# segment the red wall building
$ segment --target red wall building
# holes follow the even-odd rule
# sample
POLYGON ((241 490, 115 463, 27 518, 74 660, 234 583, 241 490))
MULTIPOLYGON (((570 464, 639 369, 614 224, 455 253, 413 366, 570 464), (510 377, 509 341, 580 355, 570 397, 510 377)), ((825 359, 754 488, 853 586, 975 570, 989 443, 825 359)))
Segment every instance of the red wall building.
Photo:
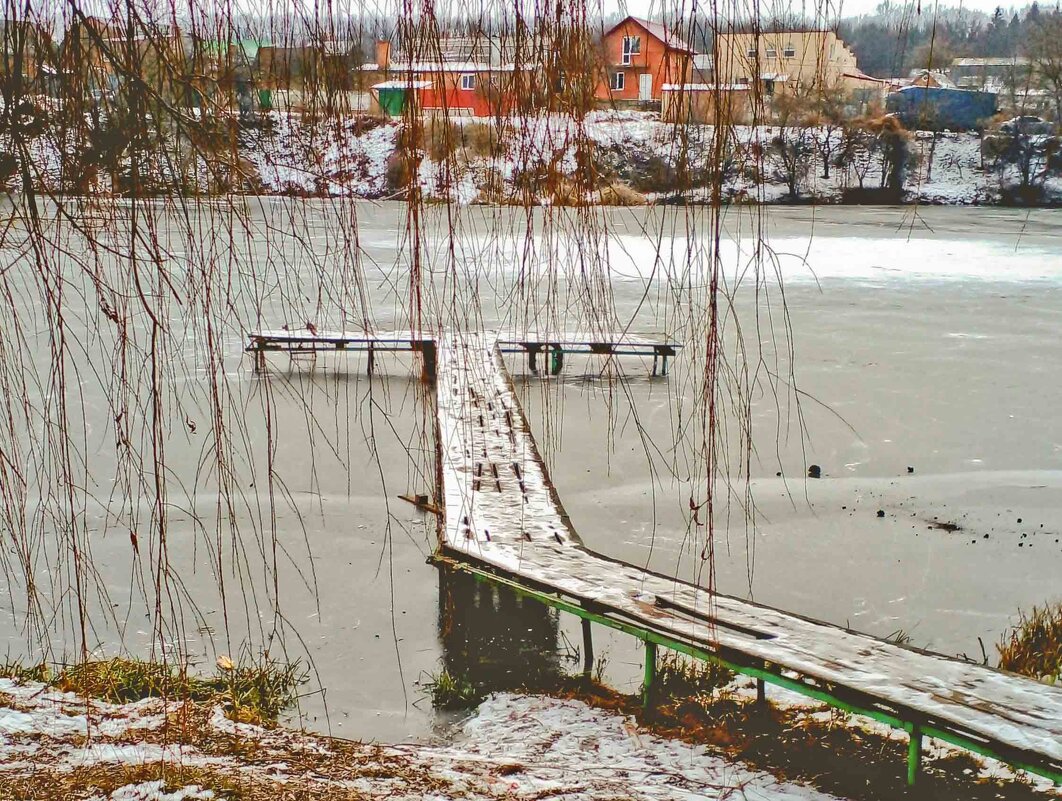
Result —
POLYGON ((386 71, 381 70, 377 73, 390 76, 392 83, 408 85, 416 97, 416 106, 421 112, 451 116, 484 117, 496 117, 510 113, 520 102, 520 87, 528 85, 531 78, 530 68, 517 69, 509 65, 496 66, 469 62, 440 62, 391 65, 386 71))
POLYGON ((431 82, 431 87, 420 90, 420 108, 426 111, 445 111, 449 114, 479 117, 490 117, 506 113, 513 100, 509 88, 511 72, 479 64, 441 63, 434 65, 422 65, 424 69, 416 69, 416 79, 431 82))
POLYGON ((597 86, 596 97, 601 100, 641 102, 660 101, 664 84, 680 84, 688 82, 692 73, 693 50, 685 41, 670 32, 661 24, 629 16, 604 34, 605 79, 597 86))

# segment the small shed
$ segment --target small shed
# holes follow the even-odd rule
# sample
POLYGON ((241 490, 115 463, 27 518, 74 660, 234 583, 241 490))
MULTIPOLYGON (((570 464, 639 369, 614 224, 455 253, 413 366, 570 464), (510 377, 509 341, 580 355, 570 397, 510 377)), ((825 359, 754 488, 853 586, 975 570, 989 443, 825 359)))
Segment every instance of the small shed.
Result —
POLYGON ((886 101, 887 110, 897 115, 908 129, 939 130, 945 129, 960 130, 982 128, 997 112, 997 96, 991 93, 947 88, 916 86, 908 86, 888 95, 886 101))
POLYGON ((748 84, 724 84, 688 83, 684 84, 663 84, 662 89, 661 119, 665 122, 683 124, 693 123, 706 124, 740 124, 748 121, 751 114, 748 84))
POLYGON ((429 81, 391 80, 376 84, 371 87, 371 98, 370 109, 377 113, 381 113, 391 116, 401 116, 407 107, 417 103, 417 95, 421 90, 430 89, 433 84, 429 81))

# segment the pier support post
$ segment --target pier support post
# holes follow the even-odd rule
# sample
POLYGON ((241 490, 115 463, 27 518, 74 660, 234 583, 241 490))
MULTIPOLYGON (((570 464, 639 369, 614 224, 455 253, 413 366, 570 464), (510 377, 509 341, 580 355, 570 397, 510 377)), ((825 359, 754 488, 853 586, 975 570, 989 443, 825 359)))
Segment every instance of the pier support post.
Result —
POLYGON ((909 728, 908 761, 907 780, 908 786, 915 786, 920 772, 920 764, 922 741, 922 732, 921 727, 917 724, 911 724, 909 728))
POLYGON ((594 659, 594 654, 591 627, 591 621, 586 618, 582 618, 581 623, 582 627, 584 660, 583 661, 583 677, 588 680, 592 678, 594 659))
POLYGON ((541 346, 533 343, 529 343, 525 345, 528 353, 528 363, 529 371, 536 376, 538 372, 537 357, 541 346))
POLYGON ((266 361, 265 350, 260 347, 254 351, 254 368, 256 372, 261 372, 265 370, 266 366, 266 361))
POLYGON ((668 365, 668 357, 665 353, 661 358, 661 369, 660 373, 663 377, 667 375, 668 365))
POLYGON ((422 379, 428 383, 434 382, 436 378, 436 367, 437 363, 436 344, 434 341, 423 341, 420 346, 423 361, 422 372, 422 379))
POLYGON ((375 349, 370 345, 367 352, 367 375, 372 378, 375 368, 375 349))
POLYGON ((652 694, 652 690, 656 674, 656 666, 657 644, 646 639, 645 644, 645 666, 643 686, 643 708, 648 710, 650 706, 652 694))
POLYGON ((762 705, 766 703, 765 682, 763 679, 757 679, 756 686, 756 700, 757 704, 762 705))

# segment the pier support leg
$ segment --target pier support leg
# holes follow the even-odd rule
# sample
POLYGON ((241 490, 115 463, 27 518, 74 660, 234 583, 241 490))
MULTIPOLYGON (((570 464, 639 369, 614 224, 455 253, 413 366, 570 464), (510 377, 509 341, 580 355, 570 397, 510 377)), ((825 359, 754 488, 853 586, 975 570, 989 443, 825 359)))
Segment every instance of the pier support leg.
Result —
POLYGON ((652 371, 652 375, 656 376, 658 372, 658 354, 654 352, 653 356, 652 371))
POLYGON ((370 346, 368 349, 367 360, 367 376, 372 377, 375 367, 375 352, 374 348, 370 346))
POLYGON ((581 620, 583 640, 583 652, 584 656, 583 665, 583 677, 588 680, 592 677, 594 662, 594 654, 591 627, 591 623, 589 619, 584 618, 581 620))
POLYGON ((656 643, 647 640, 645 643, 645 668, 643 686, 643 707, 648 711, 651 701, 653 684, 655 683, 657 647, 656 643))
POLYGON ((559 375, 562 371, 564 360, 564 352, 559 347, 555 347, 552 353, 551 375, 559 375))
POLYGON ((757 679, 756 688, 756 700, 757 704, 762 705, 766 703, 765 682, 763 679, 757 679))
POLYGON ((668 364, 668 357, 666 354, 661 357, 661 370, 660 374, 663 376, 667 376, 668 364))
POLYGON ((912 724, 909 730, 908 761, 907 782, 910 787, 916 784, 920 771, 920 764, 922 741, 922 729, 916 724, 912 724))
POLYGON ((436 366, 437 362, 435 342, 424 342, 421 346, 422 359, 423 363, 422 370, 422 379, 428 383, 434 382, 436 378, 436 366))
POLYGON ((529 371, 536 376, 538 372, 537 360, 538 352, 538 348, 528 346, 528 363, 529 371))
POLYGON ((264 349, 258 348, 254 354, 254 368, 256 372, 261 372, 265 370, 266 366, 266 358, 264 349))

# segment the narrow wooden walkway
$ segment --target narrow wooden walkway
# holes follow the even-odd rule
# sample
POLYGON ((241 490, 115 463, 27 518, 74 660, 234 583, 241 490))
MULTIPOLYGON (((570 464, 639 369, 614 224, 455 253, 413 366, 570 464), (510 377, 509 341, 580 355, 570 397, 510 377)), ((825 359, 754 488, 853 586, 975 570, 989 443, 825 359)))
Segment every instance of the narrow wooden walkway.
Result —
POLYGON ((982 666, 907 647, 703 589, 587 550, 581 543, 551 481, 512 386, 501 352, 572 353, 667 356, 675 354, 675 344, 618 335, 605 344, 589 335, 556 338, 471 335, 434 338, 402 333, 375 337, 281 331, 251 333, 247 347, 260 367, 268 351, 407 350, 423 354, 426 378, 436 380, 440 500, 439 526, 440 562, 509 588, 581 617, 628 633, 645 641, 647 698, 654 678, 657 645, 718 662, 765 683, 774 684, 910 732, 908 779, 914 783, 919 769, 922 736, 938 738, 1062 783, 1062 689, 982 666))
MULTIPOLYGON (((582 546, 550 480, 513 389, 497 343, 473 336, 441 340, 438 352, 438 417, 443 509, 440 532, 443 555, 453 562, 586 618, 627 631, 646 640, 651 657, 657 644, 722 662, 758 678, 881 720, 911 732, 911 781, 916 777, 921 735, 937 737, 1062 782, 1062 689, 996 670, 913 649, 726 596, 708 593, 697 587, 595 554, 582 546)), ((651 683, 653 667, 647 663, 647 683, 651 683)))

